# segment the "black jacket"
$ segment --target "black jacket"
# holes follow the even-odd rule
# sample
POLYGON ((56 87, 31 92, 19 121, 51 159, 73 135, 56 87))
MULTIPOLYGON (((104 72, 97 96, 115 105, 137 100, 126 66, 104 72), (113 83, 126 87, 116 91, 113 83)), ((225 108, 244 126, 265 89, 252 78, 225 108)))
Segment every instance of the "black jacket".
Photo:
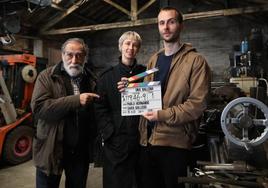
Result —
POLYGON ((117 82, 121 80, 121 77, 129 77, 145 71, 146 69, 143 65, 139 65, 136 63, 131 67, 126 66, 120 62, 120 63, 115 66, 108 69, 101 75, 97 83, 97 92, 101 97, 99 101, 95 105, 96 117, 98 121, 98 128, 99 132, 104 140, 104 154, 113 164, 117 164, 124 160, 128 156, 129 152, 133 151, 138 148, 139 144, 139 134, 138 130, 139 116, 131 116, 125 117, 121 116, 121 94, 117 88, 117 82))

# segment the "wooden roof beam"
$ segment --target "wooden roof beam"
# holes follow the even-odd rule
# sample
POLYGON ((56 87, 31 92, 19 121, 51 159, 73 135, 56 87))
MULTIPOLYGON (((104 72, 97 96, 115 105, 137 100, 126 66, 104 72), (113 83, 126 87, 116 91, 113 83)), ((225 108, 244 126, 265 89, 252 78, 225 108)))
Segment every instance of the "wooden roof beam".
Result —
POLYGON ((139 14, 145 10, 155 2, 157 1, 155 0, 151 0, 148 2, 142 7, 138 10, 137 14, 139 14))
MULTIPOLYGON (((102 30, 120 28, 139 26, 152 24, 156 24, 157 22, 157 18, 150 18, 148 19, 138 20, 122 22, 111 23, 105 24, 101 24, 85 26, 78 27, 66 28, 55 30, 46 31, 40 34, 47 35, 55 35, 71 33, 80 32, 86 32, 91 31, 102 30)), ((230 16, 234 15, 245 14, 264 11, 268 11, 268 5, 263 6, 249 7, 239 8, 227 9, 211 11, 202 12, 186 14, 183 15, 185 21, 186 20, 197 19, 213 17, 226 16, 230 16)))
POLYGON ((184 20, 195 19, 206 18, 210 17, 225 16, 229 16, 243 14, 247 14, 251 13, 264 11, 268 11, 268 5, 263 6, 247 7, 240 8, 237 8, 227 9, 211 11, 203 12, 194 13, 186 14, 183 15, 184 20))
POLYGON ((105 2, 111 5, 121 11, 129 16, 131 16, 131 15, 130 11, 129 11, 120 5, 116 3, 111 0, 102 0, 105 2))
POLYGON ((139 26, 153 24, 157 23, 157 19, 155 18, 151 18, 147 19, 131 21, 117 22, 113 23, 101 24, 85 26, 78 27, 66 28, 54 30, 46 31, 40 34, 47 35, 55 35, 73 33, 78 32, 82 32, 93 31, 110 29, 121 28, 139 26))
POLYGON ((137 0, 131 0, 131 19, 132 21, 137 20, 137 14, 138 16, 137 11, 138 7, 137 0))
POLYGON ((113 6, 124 13, 128 15, 131 19, 133 21, 138 19, 138 15, 145 10, 152 4, 157 0, 151 0, 145 4, 142 8, 138 10, 138 0, 131 0, 131 11, 128 11, 128 10, 124 8, 120 5, 116 3, 111 0, 102 0, 105 2, 113 6))
POLYGON ((69 15, 80 7, 85 1, 83 0, 79 0, 79 1, 66 10, 61 13, 59 13, 61 14, 49 22, 41 28, 41 32, 42 32, 53 26, 57 23, 64 19, 65 17, 69 15))
POLYGON ((252 2, 257 3, 268 4, 268 1, 266 0, 253 0, 255 1, 250 1, 252 4, 252 2))
MULTIPOLYGON (((89 19, 79 14, 74 13, 71 15, 75 15, 74 16, 87 22, 87 23, 96 24, 97 22, 95 20, 89 19)), ((67 9, 59 6, 57 4, 53 3, 52 2, 51 7, 52 7, 63 12, 67 11, 67 9)))

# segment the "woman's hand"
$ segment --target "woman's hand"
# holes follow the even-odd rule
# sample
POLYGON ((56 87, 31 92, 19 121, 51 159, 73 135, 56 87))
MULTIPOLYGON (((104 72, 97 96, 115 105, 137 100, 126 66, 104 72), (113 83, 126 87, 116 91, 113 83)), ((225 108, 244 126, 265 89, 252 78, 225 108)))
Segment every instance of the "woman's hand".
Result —
POLYGON ((123 77, 120 79, 122 80, 117 83, 117 87, 119 91, 119 92, 123 92, 127 86, 128 84, 128 78, 124 77, 123 77))

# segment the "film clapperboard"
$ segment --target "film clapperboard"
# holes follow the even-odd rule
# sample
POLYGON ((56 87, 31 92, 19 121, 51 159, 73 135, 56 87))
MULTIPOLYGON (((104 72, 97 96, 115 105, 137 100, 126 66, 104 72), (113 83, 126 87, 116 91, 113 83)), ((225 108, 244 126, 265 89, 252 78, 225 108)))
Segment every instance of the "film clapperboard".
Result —
POLYGON ((126 87, 124 92, 121 93, 121 115, 124 116, 129 116, 140 115, 146 112, 158 110, 162 110, 161 86, 159 81, 147 82, 135 83, 131 83, 138 80, 144 77, 154 73, 158 71, 158 68, 154 68, 152 69, 151 69, 136 75, 128 78, 128 82, 127 87, 126 87))

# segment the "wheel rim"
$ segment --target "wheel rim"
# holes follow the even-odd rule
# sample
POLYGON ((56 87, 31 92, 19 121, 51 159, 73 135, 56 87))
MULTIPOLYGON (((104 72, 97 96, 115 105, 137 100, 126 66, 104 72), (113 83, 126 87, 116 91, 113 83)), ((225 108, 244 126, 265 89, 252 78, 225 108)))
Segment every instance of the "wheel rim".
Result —
POLYGON ((229 103, 228 104, 224 109, 221 116, 221 126, 224 133, 227 138, 228 139, 235 144, 238 145, 247 147, 251 145, 256 146, 264 142, 268 137, 268 109, 266 105, 260 101, 256 99, 248 97, 242 97, 234 100, 229 103), (248 135, 250 133, 249 129, 252 125, 256 127, 258 126, 262 126, 264 127, 260 135, 255 138, 249 138, 248 135), (261 110, 259 111, 263 114, 263 118, 261 119, 251 117, 249 112, 248 110, 250 105, 254 106, 255 108, 261 110), (241 138, 236 137, 229 128, 230 127, 235 124, 241 124, 240 128, 244 131, 241 138), (241 106, 241 110, 235 115, 230 113, 233 109, 238 108, 236 107, 241 106))
POLYGON ((31 148, 32 142, 31 138, 28 136, 21 136, 17 141, 14 147, 14 152, 17 156, 22 157, 26 155, 30 152, 31 148))

